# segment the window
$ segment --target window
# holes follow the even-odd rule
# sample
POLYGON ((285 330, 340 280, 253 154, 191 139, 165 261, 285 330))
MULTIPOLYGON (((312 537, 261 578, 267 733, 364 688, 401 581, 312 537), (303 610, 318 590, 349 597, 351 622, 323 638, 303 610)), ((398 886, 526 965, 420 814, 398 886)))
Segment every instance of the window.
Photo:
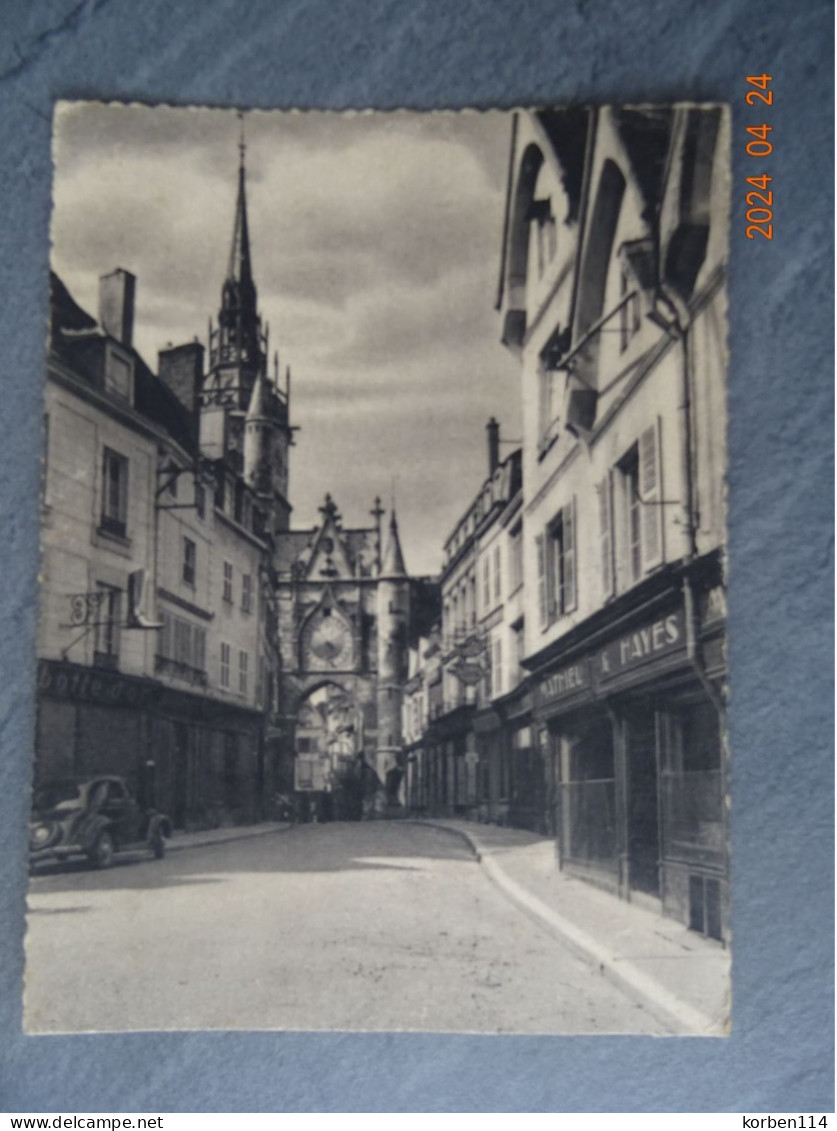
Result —
POLYGON ((206 503, 206 491, 204 485, 196 481, 195 484, 195 505, 199 519, 205 519, 206 503))
POLYGON ((483 603, 486 610, 490 608, 490 557, 487 553, 484 560, 483 577, 483 603))
MULTIPOLYGON (((617 563, 622 587, 634 585, 643 575, 663 562, 663 542, 662 509, 660 502, 660 452, 659 422, 642 431, 638 442, 632 446, 617 466, 617 471, 621 489, 621 513, 618 530, 617 563)), ((600 526, 604 529, 606 515, 601 512, 602 503, 600 494, 600 526)))
POLYGON ((226 484, 224 475, 222 470, 218 469, 216 476, 214 500, 214 504, 219 510, 224 511, 226 506, 226 484))
POLYGON ((509 553, 510 575, 510 592, 514 593, 523 583, 523 552, 522 525, 518 525, 511 533, 509 553))
POLYGON ((242 590, 241 605, 242 611, 249 613, 252 607, 252 576, 249 574, 242 574, 242 590))
POLYGON ((498 543, 494 550, 494 598, 500 600, 502 590, 501 569, 501 547, 498 543))
POLYGON ((220 653, 220 686, 223 688, 230 688, 230 645, 226 643, 222 643, 220 653))
POLYGON ((94 661, 95 666, 104 667, 115 667, 118 659, 119 647, 121 603, 121 593, 119 589, 100 582, 96 586, 97 606, 95 614, 94 661))
POLYGON ((525 645, 524 628, 522 624, 520 627, 515 629, 513 638, 514 648, 514 676, 515 682, 519 682, 524 678, 526 673, 523 667, 523 661, 525 653, 525 645))
POLYGON ((642 573, 641 530, 641 507, 639 491, 639 468, 638 449, 635 445, 621 463, 620 468, 623 480, 624 508, 625 558, 628 580, 631 584, 639 580, 642 573))
POLYGON ((247 695, 248 673, 248 653, 243 650, 239 650, 239 685, 238 689, 240 694, 247 695))
POLYGON ((196 573, 196 545, 194 541, 187 537, 183 537, 183 554, 182 577, 183 582, 193 588, 195 587, 196 573))
POLYGON ((502 651, 502 640, 498 638, 494 642, 493 673, 493 694, 496 696, 502 694, 504 681, 503 680, 502 651))
POLYGON ((223 564, 223 600, 229 603, 233 602, 233 564, 226 560, 223 564))
POLYGON ((206 630, 202 628, 162 610, 160 617, 162 628, 159 634, 158 649, 155 665, 158 670, 184 678, 199 684, 205 683, 206 650, 206 630))
POLYGON ((563 507, 556 519, 548 526, 544 534, 536 537, 538 568, 538 590, 540 623, 543 630, 558 618, 574 610, 577 604, 576 575, 575 499, 563 507))
POLYGON ((105 368, 105 390, 127 400, 131 400, 131 364, 110 348, 107 353, 105 368))
POLYGON ((104 532, 125 538, 127 528, 128 476, 128 459, 105 446, 103 453, 103 476, 101 522, 101 528, 104 532))

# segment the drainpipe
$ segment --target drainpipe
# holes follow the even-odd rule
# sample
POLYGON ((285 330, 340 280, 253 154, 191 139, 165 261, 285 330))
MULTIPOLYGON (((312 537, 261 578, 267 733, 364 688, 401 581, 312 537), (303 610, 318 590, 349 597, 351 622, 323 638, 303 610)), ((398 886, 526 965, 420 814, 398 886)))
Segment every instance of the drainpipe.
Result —
MULTIPOLYGON (((667 325, 668 331, 677 337, 682 346, 683 376, 682 411, 682 468, 685 496, 687 543, 685 562, 687 568, 698 556, 695 496, 695 464, 692 421, 692 380, 689 347, 690 314, 687 305, 675 291, 663 282, 659 284, 659 296, 673 314, 667 325)), ((697 646, 698 614, 691 578, 686 571, 683 581, 684 605, 687 639, 687 655, 700 683, 720 715, 724 712, 722 698, 705 673, 697 646)))

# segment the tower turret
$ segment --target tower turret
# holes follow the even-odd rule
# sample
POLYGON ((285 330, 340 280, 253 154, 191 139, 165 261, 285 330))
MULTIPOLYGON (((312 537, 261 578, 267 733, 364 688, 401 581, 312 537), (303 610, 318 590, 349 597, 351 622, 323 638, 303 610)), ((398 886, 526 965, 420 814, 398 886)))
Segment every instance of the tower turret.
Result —
POLYGON ((409 607, 410 591, 399 535, 396 515, 393 509, 389 526, 389 536, 383 556, 377 585, 377 629, 378 649, 376 773, 385 791, 382 800, 389 805, 398 805, 403 769, 401 763, 403 686, 407 676, 409 607))

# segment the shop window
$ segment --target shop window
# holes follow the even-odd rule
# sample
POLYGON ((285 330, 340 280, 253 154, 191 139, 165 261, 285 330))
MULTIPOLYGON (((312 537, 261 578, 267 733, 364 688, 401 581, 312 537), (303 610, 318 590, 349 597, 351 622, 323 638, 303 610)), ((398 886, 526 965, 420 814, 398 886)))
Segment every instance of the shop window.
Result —
POLYGON ((563 732, 560 737, 558 818, 560 826, 561 859, 615 869, 617 854, 615 778, 612 726, 607 719, 595 719, 563 732))
POLYGON ((696 702, 658 714, 658 740, 661 752, 663 840, 664 855, 673 859, 722 867, 725 856, 724 845, 723 781, 721 770, 721 736, 719 718, 714 706, 706 702, 696 702))
POLYGON ((101 519, 100 529, 105 532, 122 538, 126 538, 127 528, 128 496, 128 476, 129 464, 127 458, 109 448, 105 447, 103 451, 103 481, 101 519))
POLYGON ((224 773, 223 777, 225 798, 226 803, 231 806, 237 804, 239 787, 238 764, 235 735, 225 732, 224 739, 224 773))

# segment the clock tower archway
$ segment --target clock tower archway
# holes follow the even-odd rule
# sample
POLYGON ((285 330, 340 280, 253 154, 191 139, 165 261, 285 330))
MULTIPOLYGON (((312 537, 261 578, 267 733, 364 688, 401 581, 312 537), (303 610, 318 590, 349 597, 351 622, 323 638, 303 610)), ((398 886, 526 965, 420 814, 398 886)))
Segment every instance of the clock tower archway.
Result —
POLYGON ((369 771, 364 762, 364 707, 350 688, 328 680, 309 691, 299 703, 297 710, 294 742, 295 788, 297 792, 308 796, 310 805, 322 818, 342 820, 360 820, 363 814, 364 795, 369 785, 374 790, 374 782, 368 782, 369 771))

